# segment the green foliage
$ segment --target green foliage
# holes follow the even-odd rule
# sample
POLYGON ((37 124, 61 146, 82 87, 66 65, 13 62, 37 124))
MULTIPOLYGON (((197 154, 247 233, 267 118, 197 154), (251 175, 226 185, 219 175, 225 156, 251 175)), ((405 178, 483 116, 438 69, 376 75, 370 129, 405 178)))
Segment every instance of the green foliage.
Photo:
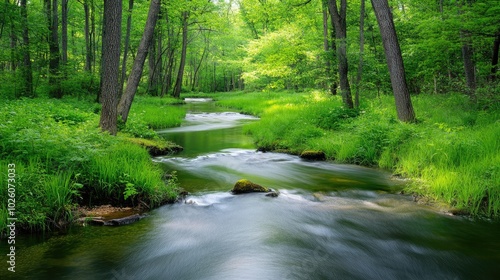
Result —
MULTIPOLYGON (((62 79, 61 84, 61 89, 64 95, 76 96, 77 97, 82 97, 90 95, 95 98, 99 91, 99 78, 87 72, 80 73, 75 73, 62 79)), ((66 70, 70 72, 70 69, 66 70)))
POLYGON ((162 178, 163 170, 151 161, 149 155, 144 148, 134 144, 124 143, 119 143, 110 147, 103 153, 92 158, 89 163, 86 169, 87 176, 82 183, 87 186, 84 191, 86 201, 94 203, 102 201, 99 200, 111 200, 116 204, 123 204, 128 198, 132 198, 132 202, 140 199, 153 206, 158 205, 166 201, 172 201, 175 197, 174 190, 163 192, 165 189, 165 183, 162 178))
POLYGON ((314 52, 307 34, 303 28, 296 25, 287 25, 276 31, 268 33, 264 36, 256 40, 251 41, 246 48, 247 54, 244 64, 244 72, 242 76, 246 83, 247 87, 254 89, 287 89, 299 87, 311 87, 315 85, 315 75, 314 71, 317 62, 316 58, 319 54, 319 49, 314 52))
POLYGON ((125 126, 121 125, 121 131, 132 135, 136 137, 150 139, 157 137, 157 135, 154 129, 159 129, 180 126, 181 123, 186 113, 184 108, 180 107, 168 106, 171 105, 175 105, 185 103, 181 100, 172 98, 146 97, 148 98, 138 96, 132 105, 129 117, 125 126))

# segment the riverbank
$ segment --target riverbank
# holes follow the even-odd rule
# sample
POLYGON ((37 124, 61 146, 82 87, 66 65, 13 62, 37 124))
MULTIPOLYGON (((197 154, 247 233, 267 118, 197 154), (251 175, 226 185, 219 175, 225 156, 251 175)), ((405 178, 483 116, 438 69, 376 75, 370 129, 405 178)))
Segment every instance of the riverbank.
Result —
POLYGON ((413 96, 413 102, 418 120, 416 124, 401 123, 396 119, 393 97, 384 95, 379 97, 363 98, 359 110, 344 110, 339 96, 331 96, 319 91, 312 91, 302 93, 280 92, 220 94, 215 96, 218 105, 238 109, 243 113, 259 116, 261 121, 246 125, 246 131, 252 135, 259 149, 266 151, 282 151, 298 155, 305 150, 320 150, 324 152, 327 159, 342 163, 348 163, 379 167, 390 170, 397 175, 413 179, 406 191, 433 201, 443 202, 462 213, 499 218, 500 212, 500 105, 480 99, 477 105, 472 105, 465 96, 458 94, 413 96))
POLYGON ((176 99, 164 98, 147 98, 137 97, 133 104, 127 125, 121 127, 121 132, 115 137, 100 132, 98 128, 100 105, 88 100, 70 97, 59 100, 42 98, 5 101, 0 116, 0 181, 6 183, 10 178, 8 187, 4 184, 0 190, 0 223, 1 233, 6 230, 7 218, 16 218, 16 231, 42 231, 62 227, 75 218, 77 206, 89 207, 108 204, 115 206, 125 206, 150 208, 176 200, 178 185, 174 174, 164 174, 163 169, 151 161, 151 154, 175 152, 182 148, 158 137, 153 129, 179 126, 185 114, 185 109, 169 105, 183 102, 176 99))

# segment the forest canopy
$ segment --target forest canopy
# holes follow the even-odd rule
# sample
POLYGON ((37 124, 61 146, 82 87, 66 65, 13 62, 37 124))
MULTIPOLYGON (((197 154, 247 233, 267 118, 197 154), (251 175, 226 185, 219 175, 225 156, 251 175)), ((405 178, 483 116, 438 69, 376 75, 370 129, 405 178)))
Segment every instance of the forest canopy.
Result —
MULTIPOLYGON (((337 87, 339 75, 336 70, 338 57, 335 53, 340 42, 332 21, 332 1, 340 10, 345 9, 346 34, 345 38, 348 73, 353 87, 367 91, 390 92, 390 82, 376 16, 369 2, 362 1, 294 0, 249 0, 195 1, 162 1, 141 80, 139 93, 157 96, 176 95, 176 82, 181 92, 222 92, 234 90, 299 89, 337 87), (354 82, 358 68, 362 68, 362 83, 354 82), (361 16, 364 21, 360 29, 361 16)), ((1 3, 0 32, 0 64, 1 94, 6 98, 47 94, 54 97, 85 94, 89 91, 97 95, 102 63, 102 35, 104 19, 104 2, 95 0, 55 0, 33 1, 8 0, 1 3)), ((389 1, 405 67, 408 86, 411 94, 458 92, 470 94, 495 82, 498 68, 498 47, 500 40, 500 2, 491 0, 468 1, 422 0, 389 1)), ((120 83, 124 84, 134 62, 147 19, 150 1, 130 0, 122 4, 120 83)))

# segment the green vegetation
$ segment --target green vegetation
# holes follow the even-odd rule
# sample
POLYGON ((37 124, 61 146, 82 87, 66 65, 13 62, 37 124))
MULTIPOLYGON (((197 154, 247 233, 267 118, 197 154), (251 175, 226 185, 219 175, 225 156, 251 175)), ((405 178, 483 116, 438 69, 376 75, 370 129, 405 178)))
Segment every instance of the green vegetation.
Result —
POLYGON ((500 108, 498 100, 480 99, 479 104, 491 104, 487 111, 471 104, 467 97, 459 94, 443 95, 420 95, 413 98, 416 111, 421 113, 416 124, 403 123, 397 120, 392 97, 384 95, 378 98, 364 99, 359 110, 348 110, 341 108, 341 98, 318 91, 307 93, 243 93, 219 95, 218 105, 237 108, 243 112, 261 116, 261 121, 246 125, 246 129, 254 138, 259 148, 263 150, 275 150, 298 154, 307 149, 324 151, 328 159, 344 163, 349 163, 386 168, 402 176, 415 179, 408 191, 429 197, 475 215, 500 217, 500 108))
MULTIPOLYGON (((150 145, 158 145, 165 147, 173 145, 159 139, 151 127, 167 127, 179 124, 185 113, 180 108, 166 109, 166 104, 179 103, 178 99, 138 98, 132 111, 136 122, 131 122, 123 130, 128 132, 115 137, 100 132, 98 125, 98 104, 75 98, 66 98, 59 100, 36 98, 7 101, 3 104, 0 119, 0 178, 3 183, 7 181, 7 166, 11 163, 15 164, 16 207, 19 229, 36 231, 63 226, 65 222, 70 221, 77 205, 94 205, 105 204, 153 207, 175 199, 178 186, 174 175, 171 180, 165 181, 162 169, 151 161, 150 155, 140 143, 146 142, 150 145), (154 112, 154 118, 143 117, 145 112, 154 112), (139 140, 130 136, 152 138, 139 140)), ((7 214, 7 188, 1 188, 0 226, 4 231, 7 214)))

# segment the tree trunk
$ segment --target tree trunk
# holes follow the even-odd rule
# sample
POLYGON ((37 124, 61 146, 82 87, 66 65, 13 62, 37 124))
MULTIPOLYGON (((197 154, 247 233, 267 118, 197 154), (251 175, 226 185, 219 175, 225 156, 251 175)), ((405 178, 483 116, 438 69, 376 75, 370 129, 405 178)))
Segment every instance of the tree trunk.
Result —
POLYGON ((124 51, 121 70, 120 89, 120 93, 122 93, 126 76, 128 52, 130 44, 131 22, 132 24, 132 13, 134 2, 134 0, 129 0, 128 12, 127 19, 126 34, 125 38, 124 51))
POLYGON ((341 93, 344 105, 348 108, 353 108, 353 104, 349 82, 348 77, 347 45, 346 42, 346 22, 347 0, 341 0, 341 4, 340 11, 338 10, 336 0, 329 0, 329 8, 332 20, 335 30, 335 35, 337 43, 336 48, 337 57, 338 61, 338 68, 340 81, 340 85, 341 93))
POLYGON ((177 77, 176 82, 174 88, 173 95, 175 98, 179 98, 181 93, 184 71, 184 69, 186 60, 188 29, 188 24, 189 12, 185 11, 184 13, 183 11, 183 17, 182 21, 183 25, 182 32, 182 48, 179 68, 177 77))
POLYGON ((161 53, 161 49, 160 51, 158 51, 158 47, 159 35, 157 31, 157 29, 154 35, 153 33, 152 41, 150 44, 149 48, 148 57, 148 69, 149 67, 148 76, 148 87, 147 91, 149 95, 156 96, 157 94, 158 78, 157 65, 156 65, 158 57, 158 53, 161 53))
POLYGON ((60 58, 59 49, 58 22, 58 7, 57 0, 49 0, 45 0, 46 13, 49 32, 48 40, 49 50, 49 96, 55 98, 62 98, 62 92, 60 86, 59 72, 60 58))
POLYGON ((122 1, 110 0, 104 0, 104 22, 102 40, 102 46, 103 50, 102 55, 101 84, 101 99, 102 107, 100 121, 100 126, 103 131, 107 131, 112 135, 116 135, 117 131, 117 102, 120 88, 119 81, 119 77, 121 33, 122 9, 122 1))
POLYGON ((198 79, 199 71, 202 65, 203 60, 204 60, 206 55, 209 48, 209 43, 207 38, 205 38, 205 45, 200 59, 197 65, 194 64, 193 67, 194 69, 192 86, 192 90, 193 92, 198 83, 198 79))
POLYGON ((61 60, 64 66, 65 64, 66 66, 68 59, 68 28, 67 30, 68 24, 68 1, 70 0, 62 0, 61 5, 61 37, 62 43, 61 41, 62 53, 61 60))
POLYGON ((464 31, 461 31, 461 36, 464 41, 462 47, 462 55, 464 66, 464 71, 466 80, 467 88, 467 94, 471 100, 475 99, 476 82, 475 73, 475 64, 473 60, 473 48, 469 36, 468 32, 464 31))
MULTIPOLYGON (((165 17, 166 21, 166 25, 168 29, 167 52, 167 60, 165 69, 164 86, 162 87, 162 91, 161 95, 162 97, 169 92, 172 85, 172 73, 174 68, 175 56, 174 57, 175 51, 175 41, 173 44, 172 41, 174 40, 174 33, 171 22, 169 21, 168 10, 165 17)), ((179 37, 178 36, 178 32, 176 37, 175 38, 179 37)))
POLYGON ((14 18, 11 15, 10 20, 10 68, 14 73, 16 70, 18 61, 16 57, 17 42, 18 40, 17 35, 14 18))
POLYGON ((23 85, 22 96, 30 97, 34 97, 33 84, 32 66, 30 56, 29 45, 30 47, 29 38, 28 22, 27 7, 27 0, 21 0, 20 4, 21 6, 21 17, 23 28, 23 44, 22 48, 23 58, 22 74, 23 78, 23 85))
POLYGON ((85 43, 85 48, 86 52, 85 57, 85 71, 90 72, 91 72, 92 66, 92 50, 90 34, 90 11, 89 7, 88 0, 84 0, 83 4, 85 21, 84 29, 85 43))
POLYGON ((142 74, 144 63, 148 53, 149 48, 153 35, 161 4, 161 0, 151 0, 148 15, 145 27, 133 65, 132 69, 127 81, 127 85, 118 105, 118 113, 121 117, 122 121, 126 123, 131 106, 142 74))
POLYGON ((329 15, 328 12, 328 5, 327 0, 323 0, 322 10, 323 18, 323 45, 326 57, 325 66, 325 70, 327 78, 325 82, 325 88, 328 88, 334 96, 336 92, 335 86, 332 80, 332 70, 331 63, 330 48, 328 22, 329 15))
POLYGON ((361 86, 362 74, 363 69, 364 49, 364 40, 365 42, 364 33, 364 28, 365 6, 365 0, 361 0, 360 17, 360 37, 359 41, 360 47, 359 54, 359 58, 356 83, 355 101, 354 104, 355 108, 359 108, 359 94, 361 86))
POLYGON ((406 122, 411 122, 415 121, 415 115, 412 104, 406 81, 404 66, 395 28, 391 11, 386 0, 371 0, 372 5, 377 19, 381 34, 392 86, 393 92, 395 98, 396 108, 399 120, 406 122))
POLYGON ((496 75, 498 68, 499 57, 500 41, 500 32, 496 34, 496 35, 493 46, 492 60, 491 67, 491 81, 495 81, 496 79, 496 75))

